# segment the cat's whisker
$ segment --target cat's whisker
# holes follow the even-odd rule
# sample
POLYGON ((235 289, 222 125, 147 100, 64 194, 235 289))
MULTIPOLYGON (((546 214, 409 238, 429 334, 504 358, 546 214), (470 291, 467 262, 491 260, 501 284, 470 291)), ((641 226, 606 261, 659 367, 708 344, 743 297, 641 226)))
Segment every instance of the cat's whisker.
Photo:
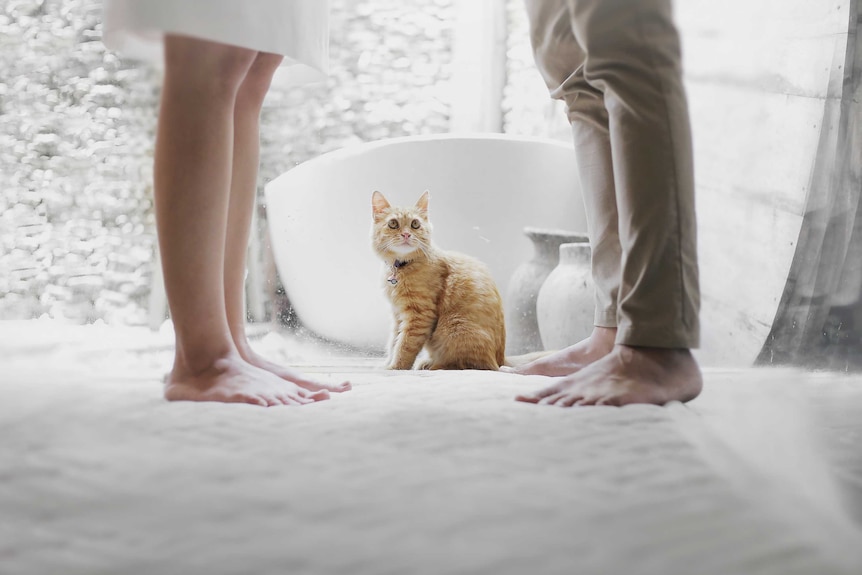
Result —
POLYGON ((384 243, 384 249, 386 250, 390 250, 394 247, 399 243, 397 238, 393 238, 384 243))

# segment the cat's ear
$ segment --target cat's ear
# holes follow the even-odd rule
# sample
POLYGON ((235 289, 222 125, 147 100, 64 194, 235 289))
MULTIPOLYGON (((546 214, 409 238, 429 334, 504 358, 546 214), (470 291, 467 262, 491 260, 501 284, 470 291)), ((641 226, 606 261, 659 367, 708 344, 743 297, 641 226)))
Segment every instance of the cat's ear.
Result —
POLYGON ((422 214, 427 216, 429 205, 430 196, 429 191, 426 190, 419 199, 416 204, 416 207, 422 214))
POLYGON ((374 191, 372 197, 372 214, 375 222, 383 217, 383 212, 390 207, 389 203, 383 195, 383 194, 378 191, 374 191))

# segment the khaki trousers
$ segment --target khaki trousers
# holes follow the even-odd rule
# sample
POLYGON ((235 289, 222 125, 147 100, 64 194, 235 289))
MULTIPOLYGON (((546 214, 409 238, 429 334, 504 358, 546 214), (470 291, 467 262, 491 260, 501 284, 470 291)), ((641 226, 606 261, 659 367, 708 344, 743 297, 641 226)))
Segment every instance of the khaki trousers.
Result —
POLYGON ((699 346, 699 290, 692 148, 686 96, 682 85, 679 37, 672 20, 671 0, 526 0, 535 60, 553 98, 565 101, 572 128, 592 250, 592 271, 596 287, 595 326, 618 327, 617 343, 647 347, 692 348, 699 346))

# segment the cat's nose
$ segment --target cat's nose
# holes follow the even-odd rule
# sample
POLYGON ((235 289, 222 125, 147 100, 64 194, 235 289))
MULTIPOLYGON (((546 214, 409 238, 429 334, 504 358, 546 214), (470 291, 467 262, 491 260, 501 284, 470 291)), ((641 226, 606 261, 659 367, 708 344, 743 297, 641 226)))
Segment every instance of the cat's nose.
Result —
POLYGON ((401 234, 404 239, 409 239, 411 236, 412 235, 408 232, 404 232, 401 234))

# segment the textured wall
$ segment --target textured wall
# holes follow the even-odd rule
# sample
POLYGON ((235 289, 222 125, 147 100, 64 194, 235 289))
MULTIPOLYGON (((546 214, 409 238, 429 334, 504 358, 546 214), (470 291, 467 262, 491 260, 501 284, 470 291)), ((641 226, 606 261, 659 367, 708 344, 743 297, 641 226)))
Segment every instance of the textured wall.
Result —
POLYGON ((153 228, 150 172, 157 92, 156 75, 149 69, 133 69, 105 50, 100 40, 100 4, 78 0, 61 2, 7 1, 0 16, 0 161, 0 318, 28 318, 46 313, 82 321, 100 318, 135 323, 148 287, 153 228))
POLYGON ((508 0, 506 5, 507 17, 507 55, 506 67, 507 81, 504 89, 503 102, 504 132, 514 134, 547 138, 570 142, 571 138, 570 129, 565 114, 562 102, 551 100, 546 86, 535 65, 529 38, 529 25, 524 6, 524 0, 508 0))
MULTIPOLYGON (((79 322, 144 323, 155 235, 152 205, 152 153, 160 83, 159 74, 149 65, 126 61, 107 51, 101 42, 101 2, 92 0, 5 0, 0 6, 0 174, 0 319, 40 317, 43 313, 79 322)), ((394 136, 442 132, 448 129, 452 12, 452 0, 332 0, 331 75, 323 84, 291 89, 274 86, 263 111, 261 186, 278 174, 318 154, 352 143, 394 136)))

